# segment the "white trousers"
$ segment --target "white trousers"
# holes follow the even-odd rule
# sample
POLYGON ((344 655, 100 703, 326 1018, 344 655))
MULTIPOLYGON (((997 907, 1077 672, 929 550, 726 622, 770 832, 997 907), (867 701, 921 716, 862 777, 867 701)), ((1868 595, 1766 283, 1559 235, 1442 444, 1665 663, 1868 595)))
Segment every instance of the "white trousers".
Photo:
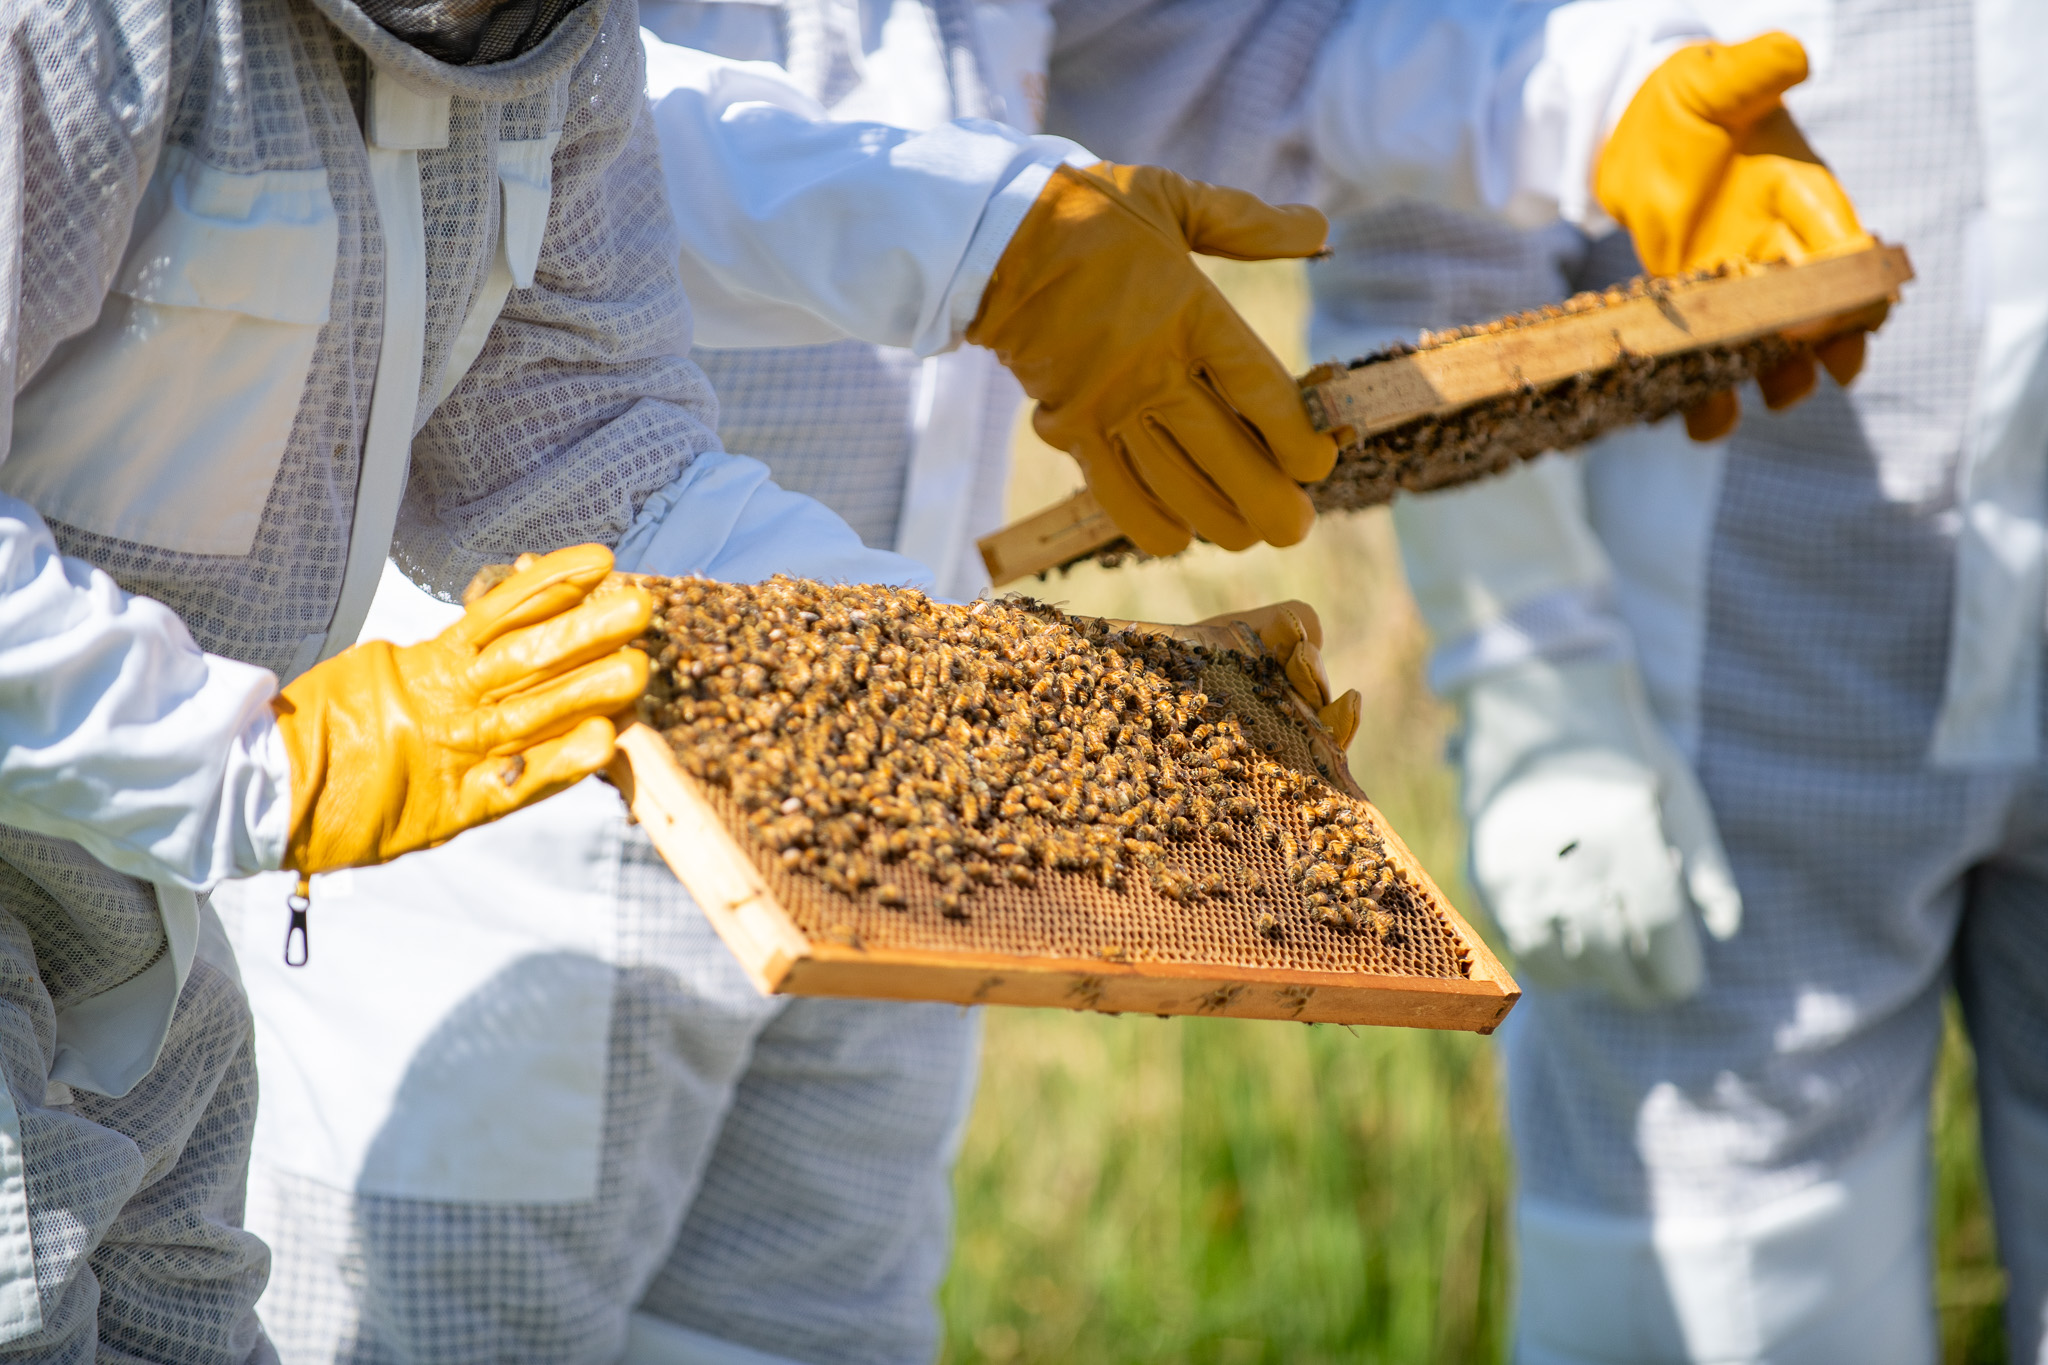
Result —
POLYGON ((1930 1251, 1929 1097, 1942 1031, 1942 996, 1954 987, 1977 1055, 1982 1142, 2000 1252, 2009 1280, 2007 1319, 2013 1361, 2045 1362, 2043 1317, 2048 1308, 2048 781, 2039 772, 1974 776, 1831 771, 1824 761, 1801 765, 1708 729, 1701 768, 1746 899, 1745 923, 1732 941, 1707 944, 1709 985, 1698 998, 1671 1009, 1634 1012, 1581 993, 1531 992, 1503 1030, 1515 1145, 1525 1184, 1517 1212, 1520 1278, 1516 1359, 1530 1365, 1652 1365, 1656 1362, 1927 1365, 1939 1358, 1930 1251))

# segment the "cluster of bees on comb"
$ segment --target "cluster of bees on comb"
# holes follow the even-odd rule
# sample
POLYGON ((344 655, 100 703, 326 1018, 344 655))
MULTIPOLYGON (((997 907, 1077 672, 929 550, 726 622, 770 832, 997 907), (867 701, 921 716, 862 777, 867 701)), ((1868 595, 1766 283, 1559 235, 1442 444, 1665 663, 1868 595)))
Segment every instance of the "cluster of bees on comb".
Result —
MULTIPOLYGON (((1364 437, 1343 449, 1330 476, 1307 487, 1318 513, 1356 510, 1389 502, 1399 491, 1422 492, 1488 478, 1547 451, 1574 449, 1623 426, 1657 422, 1718 392, 1734 389, 1789 359, 1795 346, 1775 334, 1738 344, 1709 346, 1665 357, 1626 356, 1618 364, 1539 389, 1533 387, 1440 415, 1423 417, 1364 437)), ((1477 324, 1421 334, 1416 344, 1397 342, 1345 366, 1324 366, 1304 377, 1304 397, 1320 427, 1335 425, 1321 416, 1315 385, 1344 373, 1468 339, 1499 334, 1648 298, 1755 267, 1734 263, 1675 277, 1639 277, 1603 290, 1583 292, 1547 306, 1477 324)), ((1085 557, 1111 568, 1147 558, 1127 540, 1119 540, 1085 557)))
MULTIPOLYGON (((1342 451, 1332 475, 1308 490, 1319 511, 1350 510, 1389 501, 1397 491, 1426 491, 1487 477, 1549 450, 1574 448, 1619 427, 1658 421, 1720 391, 1736 388, 1791 356, 1793 344, 1775 334, 1741 344, 1708 346, 1664 357, 1624 356, 1618 364, 1539 389, 1533 387, 1439 416, 1424 417, 1367 437, 1342 451)), ((1593 313, 1644 298, 1658 298, 1697 284, 1755 268, 1735 263, 1674 277, 1639 277, 1603 290, 1583 292, 1556 303, 1482 323, 1421 334, 1416 344, 1394 343, 1343 368, 1353 370, 1470 339, 1504 334, 1570 316, 1593 313)), ((1331 366, 1306 376, 1306 397, 1314 410, 1315 384, 1343 372, 1331 366)))
MULTIPOLYGON (((948 606, 910 589, 829 585, 780 577, 758 585, 646 577, 657 604, 649 634, 638 642, 654 663, 640 718, 664 734, 685 771, 728 794, 751 836, 789 871, 815 877, 842 893, 901 909, 913 874, 936 882, 944 915, 968 919, 976 895, 992 887, 1034 887, 1050 872, 1084 875, 1115 891, 1141 880, 1169 900, 1236 899, 1265 936, 1285 936, 1284 909, 1254 864, 1279 862, 1315 923, 1387 938, 1395 922, 1380 904, 1393 888, 1420 895, 1358 804, 1272 758, 1197 682, 1218 652, 1159 634, 1065 614, 1022 599, 948 606), (1255 777, 1296 806, 1308 835, 1304 846, 1269 818, 1253 794, 1255 777), (1236 855, 1204 859, 1234 871, 1196 871, 1188 855, 1199 846, 1236 855)), ((1230 655, 1263 702, 1282 702, 1288 685, 1277 660, 1230 655)))

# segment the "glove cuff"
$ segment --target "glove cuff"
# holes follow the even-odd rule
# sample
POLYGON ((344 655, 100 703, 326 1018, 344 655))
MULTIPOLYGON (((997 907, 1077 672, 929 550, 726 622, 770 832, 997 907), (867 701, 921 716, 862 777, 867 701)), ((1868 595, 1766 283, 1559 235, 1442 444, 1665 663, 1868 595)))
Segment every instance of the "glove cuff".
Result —
MULTIPOLYGON (((347 699, 399 696, 393 648, 388 642, 372 640, 357 645, 295 679, 271 701, 278 734, 290 766, 290 823, 281 868, 305 875, 378 861, 383 822, 375 811, 363 810, 350 793, 360 793, 369 774, 337 772, 332 765, 335 726, 365 728, 366 716, 358 716, 347 699)), ((383 744, 388 736, 362 736, 365 746, 383 744)))

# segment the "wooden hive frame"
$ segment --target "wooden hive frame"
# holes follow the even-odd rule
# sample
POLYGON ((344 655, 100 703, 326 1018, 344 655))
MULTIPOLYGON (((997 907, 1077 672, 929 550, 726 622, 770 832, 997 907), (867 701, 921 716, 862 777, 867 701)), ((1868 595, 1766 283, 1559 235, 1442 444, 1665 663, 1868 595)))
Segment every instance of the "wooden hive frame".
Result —
POLYGON ((729 828, 700 783, 679 766, 663 735, 638 722, 623 730, 610 774, 661 855, 690 892, 755 985, 764 993, 1067 1008, 1116 1014, 1199 1015, 1492 1032, 1519 997, 1519 987, 1383 820, 1378 827, 1390 855, 1407 870, 1462 943, 1469 975, 1459 980, 1192 963, 1125 962, 1080 958, 941 952, 865 944, 855 936, 808 935, 781 903, 755 858, 729 828))
MULTIPOLYGON (((1321 366, 1301 378, 1305 402, 1319 430, 1352 429, 1354 442, 1511 396, 1542 391, 1637 360, 1661 360, 1778 336, 1795 345, 1810 344, 1852 328, 1875 325, 1913 272, 1903 248, 1882 245, 1794 266, 1754 266, 1707 278, 1643 282, 1627 298, 1595 306, 1433 342, 1406 354, 1343 366, 1321 366)), ((1117 526, 1086 490, 982 538, 978 547, 997 586, 1084 560, 1125 543, 1117 526)))

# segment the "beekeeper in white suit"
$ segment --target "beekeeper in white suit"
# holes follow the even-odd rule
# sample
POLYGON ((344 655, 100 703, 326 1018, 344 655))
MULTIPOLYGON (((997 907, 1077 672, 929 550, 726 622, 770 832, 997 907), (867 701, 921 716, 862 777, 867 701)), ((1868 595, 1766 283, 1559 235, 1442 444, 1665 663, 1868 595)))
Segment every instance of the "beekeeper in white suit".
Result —
POLYGON ((608 758, 613 708, 640 688, 646 664, 623 648, 648 608, 632 595, 585 603, 622 535, 654 536, 692 457, 715 446, 707 387, 684 358, 688 330, 627 4, 498 6, 458 26, 439 6, 236 0, 209 6, 27 2, 0 10, 0 356, 12 380, 0 412, 0 976, 0 1355, 37 1361, 267 1359, 252 1305, 265 1277, 265 1249, 238 1226, 253 1106, 249 1017, 217 931, 208 935, 200 895, 219 879, 282 866, 304 875, 397 857, 575 781, 608 758), (574 544, 523 572, 437 637, 410 649, 350 648, 388 556, 435 589, 456 590, 482 562, 574 544))
MULTIPOLYGON (((1812 58, 1813 77, 1785 97, 1874 230, 1910 248, 1918 275, 1855 384, 1701 446, 1668 427, 1611 438, 1582 461, 1551 459, 1495 484, 1396 504, 1404 558, 1437 640, 1431 681, 1459 703, 1474 881, 1516 952, 1528 994, 1503 1034, 1519 1175, 1517 1358, 1531 1362, 1926 1362, 1938 1358, 1929 1228, 1928 1101, 1948 988, 1957 989, 1977 1054, 1984 1151, 2007 1290, 2011 1358, 2040 1361, 2048 1299, 2048 1075, 2042 933, 2044 821, 2040 735, 2044 518, 2048 484, 2048 285, 2038 259, 2048 216, 2047 11, 1994 1, 1910 6, 1839 2, 1709 8, 1718 36, 1737 42, 1768 26, 1794 29, 1812 58)), ((1485 294, 1522 251, 1439 222, 1420 232, 1385 219, 1360 226, 1380 256, 1318 283, 1323 348, 1366 344, 1422 276, 1485 294)), ((1409 326, 1470 320, 1455 300, 1409 326)))
POLYGON ((634 554, 722 524, 751 534, 764 498, 760 469, 715 453, 709 390, 691 363, 676 236, 660 182, 631 5, 514 1, 459 11, 437 4, 228 0, 200 11, 148 1, 68 5, 31 0, 1 11, 0 79, 11 113, 0 133, 0 349, 15 382, 0 416, 0 674, 0 938, 6 961, 0 1067, 0 1353, 43 1359, 245 1360, 269 1353, 250 1308, 264 1278, 264 1248, 238 1227, 253 1102, 248 1011, 200 895, 219 879, 279 866, 306 876, 396 858, 574 782, 609 758, 612 713, 643 686, 645 662, 626 649, 649 605, 633 592, 585 602, 623 540, 634 554), (560 546, 417 646, 351 648, 388 557, 416 582, 453 595, 483 563, 560 546))
MULTIPOLYGON (((370 1342, 405 1359, 539 1360, 715 1357, 763 1345, 813 1358, 910 1360, 930 1355, 950 1214, 947 1168, 972 1085, 977 1017, 952 1007, 760 999, 607 787, 574 791, 548 814, 386 872, 317 882, 319 947, 308 971, 287 970, 277 954, 279 886, 236 888, 218 898, 241 945, 261 1027, 267 1092, 253 1175, 252 1222, 276 1247, 276 1279, 262 1311, 287 1360, 334 1360, 370 1342), (367 990, 388 1002, 370 1019, 346 1005, 367 990)), ((732 481, 739 521, 709 517, 698 485, 695 538, 621 548, 622 564, 748 580, 779 571, 833 579, 911 583, 969 596, 985 584, 971 541, 998 516, 1018 386, 985 349, 949 346, 973 318, 990 268, 1062 159, 1085 161, 1073 145, 947 121, 995 110, 1000 84, 1023 106, 1033 44, 1004 43, 1027 69, 991 68, 975 56, 982 24, 1049 38, 1049 19, 1030 5, 994 13, 898 5, 871 49, 831 29, 831 9, 789 15, 796 71, 860 64, 866 75, 836 100, 833 115, 885 115, 906 128, 813 128, 828 111, 788 70, 663 44, 653 30, 750 55, 749 35, 782 33, 774 11, 746 5, 644 10, 654 105, 699 337, 751 349, 696 352, 717 376, 726 441, 764 454, 780 483, 832 501, 872 543, 897 545, 921 563, 866 549, 846 528, 775 508, 809 507, 772 486, 732 481), (883 340, 805 345, 851 332, 883 340)), ((403 640, 436 629, 451 609, 425 599, 392 572, 370 629, 403 640)))
MULTIPOLYGON (((935 1326, 930 1301, 945 1251, 945 1164, 971 1082, 971 1025, 947 1009, 757 1000, 607 792, 592 787, 534 818, 387 871, 328 881, 315 899, 347 910, 348 942, 325 933, 315 969, 293 977, 274 967, 274 894, 238 919, 265 1021, 268 1110, 258 1178, 259 1221, 280 1240, 279 1278, 265 1311, 292 1358, 328 1359, 360 1348, 416 1359, 763 1359, 912 1360, 929 1355, 935 1326), (331 1009, 374 977, 394 1003, 374 1021, 331 1009), (394 968, 387 946, 402 931, 422 961, 467 960, 462 973, 394 968)), ((975 331, 992 311, 955 283, 974 262, 1031 250, 1033 209, 1061 198, 1071 146, 1019 170, 1010 144, 990 163, 987 126, 943 125, 923 135, 815 123, 830 86, 650 45, 667 174, 685 225, 685 263, 706 332, 724 341, 817 341, 844 333, 929 351, 975 331), (752 173, 736 202, 687 192, 737 165, 752 173)), ((733 382, 755 386, 747 420, 795 480, 834 478, 829 431, 843 434, 853 477, 832 490, 876 539, 904 544, 927 488, 960 496, 957 475, 919 471, 945 371, 845 345, 822 352, 713 356, 733 382)), ((1522 151, 1478 158, 1494 185, 1554 205, 1589 167, 1607 109, 1691 28, 1654 15, 1606 43, 1565 45, 1586 67, 1547 52, 1542 24, 1492 29, 1466 24, 1463 56, 1501 39, 1514 69, 1497 92, 1468 71, 1460 75, 1484 121, 1528 126, 1522 151)), ((816 49, 824 14, 725 5, 650 11, 654 28, 840 79, 863 64, 881 83, 868 97, 937 92, 958 73, 962 11, 899 6, 816 49)), ((1149 471, 1130 528, 1172 539, 1160 503, 1219 540, 1299 533, 1288 500, 1224 472, 1204 501, 1162 496, 1174 473, 1120 434, 1110 457, 1149 471), (1239 517, 1215 506, 1223 486, 1249 490, 1239 517)), ((807 530, 731 553, 715 533, 636 559, 646 567, 754 577, 772 571, 902 579, 907 565, 807 530)), ((1040 303, 1061 336, 1098 335, 1105 305, 1136 313, 1151 262, 1110 240, 1090 248, 1109 284, 1040 303)), ((1437 143, 1380 145, 1363 115, 1349 127, 1392 171, 1435 156, 1437 143)), ((1132 493, 1084 431, 1076 440, 1100 495, 1132 493)), ((1143 383, 1123 351, 1073 346, 1086 366, 1143 383)), ((1414 90, 1450 74, 1400 45, 1380 65, 1415 70, 1414 90)), ((1284 141, 1300 110, 1256 110, 1272 140, 1284 141)), ((388 616, 393 632, 423 629, 395 595, 388 616)), ((934 557, 964 552, 969 527, 957 521, 934 557)), ((1043 35, 1042 16, 1006 8, 1002 20, 1043 35)), ((1455 115, 1439 134, 1485 142, 1455 115)), ((1026 373, 1059 403, 1061 378, 1026 373)), ((863 109, 857 82, 833 111, 863 109)), ((1304 80, 1314 46, 1292 53, 1304 80)))

